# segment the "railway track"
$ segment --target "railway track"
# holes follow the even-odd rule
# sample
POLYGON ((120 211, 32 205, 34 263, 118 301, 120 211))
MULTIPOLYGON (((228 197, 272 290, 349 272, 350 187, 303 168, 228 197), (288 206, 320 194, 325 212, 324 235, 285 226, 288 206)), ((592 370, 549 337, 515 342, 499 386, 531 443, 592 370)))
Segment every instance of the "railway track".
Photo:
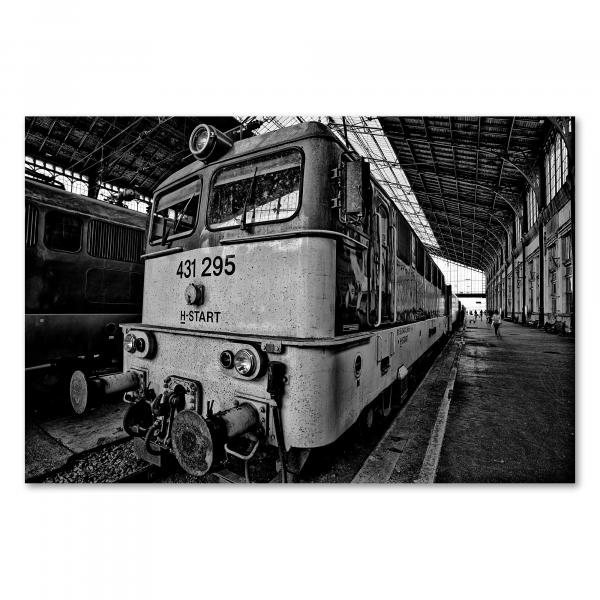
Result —
POLYGON ((153 483, 161 474, 159 469, 153 465, 147 465, 112 482, 113 483, 153 483))
POLYGON ((29 483, 114 483, 134 475, 148 466, 137 458, 133 450, 133 441, 129 439, 123 439, 91 449, 79 454, 70 457, 66 464, 57 469, 26 480, 29 483))

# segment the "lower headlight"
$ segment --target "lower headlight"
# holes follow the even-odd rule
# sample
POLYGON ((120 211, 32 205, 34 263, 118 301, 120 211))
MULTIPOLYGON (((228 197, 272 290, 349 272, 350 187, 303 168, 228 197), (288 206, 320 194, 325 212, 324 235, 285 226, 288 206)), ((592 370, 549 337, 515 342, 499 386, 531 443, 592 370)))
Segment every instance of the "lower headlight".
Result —
POLYGON ((133 334, 129 333, 124 337, 123 347, 126 352, 133 353, 136 351, 136 338, 133 334))
POLYGON ((253 375, 256 370, 257 365, 256 360, 253 354, 249 350, 243 349, 238 351, 235 355, 234 360, 234 365, 237 372, 247 377, 253 375))

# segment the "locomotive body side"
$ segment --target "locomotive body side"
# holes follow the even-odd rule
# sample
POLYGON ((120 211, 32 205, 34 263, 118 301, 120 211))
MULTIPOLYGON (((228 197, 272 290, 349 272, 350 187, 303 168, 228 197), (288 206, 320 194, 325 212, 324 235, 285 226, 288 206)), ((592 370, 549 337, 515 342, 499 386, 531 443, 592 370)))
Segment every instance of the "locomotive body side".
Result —
POLYGON ((140 321, 143 279, 143 265, 140 259, 144 241, 146 217, 131 210, 111 206, 104 202, 82 197, 38 182, 26 180, 25 189, 26 224, 25 271, 25 351, 26 371, 46 372, 57 367, 68 376, 73 368, 82 364, 118 368, 122 360, 122 338, 118 323, 140 321))
MULTIPOLYGON (((134 431, 146 437, 146 450, 169 449, 170 428, 161 420, 161 436, 154 427, 163 417, 177 424, 172 427, 199 436, 199 431, 176 416, 190 411, 200 414, 210 425, 214 415, 226 415, 245 405, 253 406, 267 443, 292 448, 315 448, 333 442, 354 423, 365 408, 398 381, 405 380, 414 364, 450 329, 443 277, 411 231, 411 243, 405 241, 400 232, 409 231, 399 212, 377 187, 361 232, 345 223, 332 208, 332 171, 339 166, 344 149, 323 126, 312 123, 236 143, 223 159, 208 165, 198 163, 171 177, 156 191, 147 253, 142 325, 124 324, 127 346, 123 369, 137 373, 141 387, 128 398, 136 404, 152 403, 155 425, 147 407, 134 431), (274 402, 272 364, 285 364, 284 398, 274 402), (255 369, 247 375, 231 362, 241 354, 255 361, 255 369), (277 437, 278 414, 281 420, 283 439, 277 437), (415 247, 414 257, 399 247, 415 247), (151 399, 141 392, 152 388, 151 399)), ((182 445, 174 451, 181 460, 182 445)))

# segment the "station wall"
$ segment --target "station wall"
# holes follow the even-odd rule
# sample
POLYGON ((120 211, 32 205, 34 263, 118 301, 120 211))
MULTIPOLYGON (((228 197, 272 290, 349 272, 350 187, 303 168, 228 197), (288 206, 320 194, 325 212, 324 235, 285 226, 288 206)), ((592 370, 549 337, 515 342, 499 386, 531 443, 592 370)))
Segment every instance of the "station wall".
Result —
POLYGON ((572 210, 574 203, 574 160, 566 148, 574 149, 574 120, 570 119, 564 138, 556 131, 549 136, 532 178, 537 185, 533 192, 530 186, 525 191, 522 204, 508 235, 508 251, 499 252, 496 263, 486 272, 487 287, 486 292, 488 308, 501 311, 503 317, 519 322, 535 323, 539 326, 558 321, 564 324, 568 332, 574 327, 574 264, 572 210))

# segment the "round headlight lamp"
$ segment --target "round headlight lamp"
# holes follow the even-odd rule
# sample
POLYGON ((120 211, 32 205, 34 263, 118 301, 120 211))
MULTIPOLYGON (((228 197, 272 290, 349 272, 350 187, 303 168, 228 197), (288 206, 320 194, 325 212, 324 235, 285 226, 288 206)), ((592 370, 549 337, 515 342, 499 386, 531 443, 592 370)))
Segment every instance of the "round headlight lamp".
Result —
POLYGON ((207 124, 201 124, 194 129, 189 139, 189 146, 190 150, 194 156, 201 157, 209 153, 207 151, 211 142, 214 142, 214 134, 207 124))
POLYGON ((209 157, 215 159, 224 154, 233 146, 233 142, 228 136, 211 125, 205 124, 199 124, 192 132, 189 139, 189 149, 196 159, 201 160, 207 160, 209 157))
POLYGON ((136 338, 132 333, 129 333, 125 335, 123 343, 124 350, 130 353, 134 353, 136 350, 136 343, 137 339, 136 338))
POLYGON ((257 367, 257 363, 254 354, 248 350, 242 349, 235 354, 234 361, 235 368, 238 373, 244 376, 249 377, 255 373, 257 367))

